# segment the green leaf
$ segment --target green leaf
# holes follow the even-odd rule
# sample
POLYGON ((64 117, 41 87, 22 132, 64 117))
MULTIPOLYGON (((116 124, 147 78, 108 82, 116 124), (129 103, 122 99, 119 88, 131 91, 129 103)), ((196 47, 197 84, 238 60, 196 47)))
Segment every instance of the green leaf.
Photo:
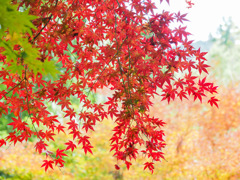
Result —
POLYGON ((0 13, 1 11, 0 18, 0 26, 1 24, 0 33, 0 37, 4 36, 2 35, 6 35, 5 32, 7 30, 8 30, 10 35, 13 35, 13 33, 21 34, 28 33, 31 35, 32 33, 31 28, 34 29, 36 29, 37 28, 33 25, 31 21, 37 18, 35 17, 37 16, 29 15, 29 9, 23 12, 18 11, 18 4, 14 5, 11 4, 11 0, 0 0, 0 13))
POLYGON ((57 77, 60 73, 60 71, 58 71, 54 61, 49 61, 46 59, 43 64, 43 75, 46 74, 44 75, 50 74, 54 79, 57 78, 57 77))
POLYGON ((22 72, 24 69, 25 68, 21 65, 17 65, 16 63, 11 64, 13 65, 7 67, 6 69, 12 71, 10 72, 15 74, 15 73, 19 74, 20 78, 22 74, 22 72))

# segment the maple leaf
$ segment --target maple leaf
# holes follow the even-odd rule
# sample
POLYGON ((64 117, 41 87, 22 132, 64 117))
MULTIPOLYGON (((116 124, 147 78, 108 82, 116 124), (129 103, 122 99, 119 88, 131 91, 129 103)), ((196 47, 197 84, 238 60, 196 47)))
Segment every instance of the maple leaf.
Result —
POLYGON ((81 134, 80 131, 76 130, 72 130, 69 134, 73 134, 73 141, 75 138, 79 138, 77 139, 81 138, 81 134))
POLYGON ((202 88, 201 89, 209 91, 207 90, 209 90, 209 86, 213 85, 211 84, 213 83, 207 83, 206 81, 206 77, 201 80, 199 79, 198 85, 202 88))
POLYGON ((116 164, 115 163, 115 168, 116 170, 120 170, 120 167, 116 164))
POLYGON ((177 18, 177 22, 179 22, 183 23, 183 21, 189 21, 185 18, 187 14, 182 14, 181 16, 180 12, 177 13, 175 13, 175 17, 177 18))
POLYGON ((196 76, 192 76, 192 75, 191 71, 190 73, 185 75, 185 80, 188 85, 191 85, 195 84, 194 80, 198 77, 196 76))
POLYGON ((188 32, 186 32, 186 28, 188 27, 182 27, 180 26, 174 30, 176 36, 180 36, 179 37, 181 40, 183 35, 185 38, 188 38, 186 37, 192 34, 188 32))
POLYGON ((87 139, 91 138, 87 136, 82 136, 84 137, 81 137, 78 143, 78 144, 82 143, 84 145, 90 144, 90 141, 87 139))
POLYGON ((43 160, 44 163, 43 163, 41 167, 44 167, 45 165, 45 171, 47 171, 49 167, 53 169, 52 163, 53 165, 54 161, 50 160, 49 161, 47 160, 43 160))
POLYGON ((149 10, 153 15, 154 13, 154 11, 153 10, 158 8, 156 7, 154 2, 152 2, 149 0, 146 2, 144 2, 146 11, 148 14, 149 10))
POLYGON ((66 150, 71 149, 72 151, 76 148, 77 148, 75 144, 71 141, 68 142, 64 144, 68 145, 67 146, 66 150))
POLYGON ((127 161, 125 161, 125 163, 127 167, 128 171, 129 169, 132 164, 131 162, 127 161))
POLYGON ((61 150, 57 149, 56 153, 56 157, 60 156, 58 157, 62 158, 62 156, 69 156, 67 155, 64 153, 62 153, 66 150, 61 150))
POLYGON ((69 125, 68 129, 69 131, 69 129, 74 130, 78 129, 78 125, 74 120, 70 120, 70 122, 66 123, 69 125))
POLYGON ((1 139, 0 142, 0 147, 4 145, 6 145, 6 141, 3 139, 1 139))
POLYGON ((50 138, 52 140, 54 141, 54 138, 51 136, 56 135, 50 131, 46 131, 44 135, 44 139, 45 137, 48 142, 50 138))
POLYGON ((20 116, 18 119, 14 118, 12 118, 13 122, 8 124, 9 125, 13 126, 13 129, 17 129, 19 131, 24 129, 27 124, 26 122, 22 122, 22 119, 21 121, 20 116))
POLYGON ((216 93, 217 93, 217 90, 218 86, 213 86, 213 83, 211 83, 211 85, 209 87, 209 91, 211 94, 216 93))
POLYGON ((208 104, 209 102, 211 106, 215 105, 218 109, 219 108, 217 102, 218 101, 220 101, 214 97, 216 96, 214 96, 209 99, 211 100, 208 100, 208 104))
POLYGON ((93 154, 91 148, 92 148, 94 147, 89 144, 85 144, 87 145, 83 145, 82 149, 84 149, 84 153, 87 154, 87 152, 91 152, 89 153, 93 154))
POLYGON ((41 140, 35 144, 36 151, 38 151, 40 155, 40 152, 41 154, 43 150, 46 150, 46 146, 49 146, 46 144, 41 140))
POLYGON ((175 98, 175 90, 174 88, 173 90, 171 85, 166 85, 166 89, 164 89, 164 91, 165 93, 160 96, 163 96, 162 101, 166 99, 167 99, 168 103, 170 102, 170 99, 174 100, 175 98))
POLYGON ((46 154, 46 158, 48 158, 49 155, 51 157, 53 154, 53 152, 51 151, 45 150, 42 152, 46 154))
POLYGON ((58 134, 61 130, 64 134, 65 133, 63 129, 66 128, 60 124, 55 128, 58 130, 58 134))
POLYGON ((196 60, 200 60, 198 61, 205 60, 206 62, 206 58, 204 56, 208 53, 206 52, 201 52, 200 49, 199 47, 198 51, 197 49, 195 54, 196 60))
POLYGON ((185 0, 188 5, 187 9, 188 8, 193 8, 191 7, 195 4, 190 1, 192 0, 185 0))
POLYGON ((182 101, 182 99, 183 97, 187 99, 188 99, 186 95, 186 92, 182 91, 181 91, 177 94, 181 101, 182 101))
POLYGON ((66 111, 63 111, 67 114, 63 117, 67 117, 70 116, 70 120, 71 119, 76 116, 76 112, 75 114, 74 109, 69 109, 71 108, 67 109, 66 111))
POLYGON ((32 117, 31 120, 32 118, 32 123, 36 123, 38 126, 39 128, 39 123, 42 122, 40 118, 32 117))
POLYGON ((59 158, 54 160, 55 164, 56 167, 59 163, 59 167, 63 167, 65 162, 62 158, 59 158))
POLYGON ((61 107, 62 111, 65 107, 68 109, 69 109, 69 105, 71 105, 70 101, 66 99, 63 99, 57 104, 62 106, 61 107))
POLYGON ((194 97, 194 101, 198 98, 202 104, 202 96, 207 96, 205 94, 199 91, 198 92, 194 91, 196 92, 193 92, 194 97))
POLYGON ((54 124, 54 122, 59 122, 56 118, 58 117, 56 116, 48 116, 50 117, 45 117, 42 119, 42 123, 47 126, 50 126, 54 124))
POLYGON ((94 131, 94 129, 92 125, 95 125, 93 123, 89 122, 85 123, 84 123, 82 128, 86 130, 87 133, 88 131, 88 129, 90 129, 94 131))
POLYGON ((153 162, 147 162, 143 165, 145 165, 144 167, 144 171, 147 167, 151 172, 152 174, 154 169, 153 163, 154 164, 153 162))
POLYGON ((198 63, 197 68, 198 68, 200 75, 202 72, 203 71, 208 74, 208 72, 206 68, 211 67, 209 65, 205 64, 204 65, 204 61, 199 61, 199 65, 198 63))

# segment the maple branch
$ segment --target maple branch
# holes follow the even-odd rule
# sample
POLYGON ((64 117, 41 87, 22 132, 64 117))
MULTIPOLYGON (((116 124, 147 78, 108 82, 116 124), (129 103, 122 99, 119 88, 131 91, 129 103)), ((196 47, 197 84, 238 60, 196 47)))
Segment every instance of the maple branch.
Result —
MULTIPOLYGON (((118 63, 120 68, 120 71, 122 79, 123 85, 125 92, 129 97, 131 100, 131 96, 130 89, 127 89, 130 91, 127 91, 127 90, 123 77, 124 72, 123 71, 122 65, 119 59, 119 57, 116 59, 118 59, 118 63)), ((115 39, 116 41, 117 43, 116 31, 117 24, 116 19, 116 13, 115 15, 115 39)), ((131 68, 130 57, 130 51, 129 46, 128 44, 129 60, 129 69, 131 68)), ((130 120, 130 123, 126 132, 123 139, 125 138, 127 133, 131 127, 132 120, 131 122, 130 120)), ((143 133, 144 135, 151 144, 156 147, 150 140, 146 133, 143 133)), ((132 115, 134 116, 134 107, 132 103, 131 104, 132 115)), ((141 128, 140 126, 139 123, 134 120, 134 117, 131 118, 136 122, 136 126, 137 125, 140 130, 141 128)), ((128 82, 128 87, 130 87, 129 80, 129 73, 127 74, 128 82)), ((118 42, 117 44, 116 42, 117 47, 117 56, 119 51, 118 46, 118 42)), ((143 140, 143 136, 142 138, 140 132, 139 135, 143 140)), ((152 160, 153 162, 153 157, 152 160)), ((117 1, 118 3, 118 0, 117 1)))
MULTIPOLYGON (((95 80, 94 82, 87 93, 87 95, 88 97, 93 87, 97 82, 99 78, 99 76, 100 78, 102 74, 110 63, 115 57, 117 54, 118 56, 118 50, 114 55, 104 67, 100 74, 99 75, 95 80)), ((120 46, 120 50, 125 41, 128 37, 126 37, 123 41, 121 45, 120 46)), ((85 107, 81 107, 83 108, 79 111, 82 112, 84 108, 85 107)))
MULTIPOLYGON (((34 42, 41 33, 43 30, 43 28, 44 30, 46 26, 47 26, 51 19, 53 15, 52 13, 47 19, 49 20, 46 22, 46 23, 41 29, 34 37, 31 42, 32 44, 34 42)), ((57 6, 58 0, 56 0, 55 7, 57 6)))
POLYGON ((12 53, 16 55, 16 57, 19 57, 19 55, 14 51, 13 50, 9 45, 9 44, 6 43, 0 39, 1 42, 6 46, 7 46, 7 47, 12 53))
MULTIPOLYGON (((90 91, 96 83, 98 80, 100 76, 101 78, 102 73, 105 71, 107 67, 111 62, 118 54, 118 50, 114 55, 104 67, 100 74, 99 75, 96 79, 93 84, 90 88, 90 91)), ((121 48, 124 43, 127 38, 128 40, 128 37, 126 37, 123 41, 119 48, 121 49, 121 48)))
POLYGON ((28 97, 28 90, 26 82, 27 82, 26 73, 27 66, 25 66, 25 72, 23 73, 25 73, 24 77, 25 81, 25 84, 26 94, 27 92, 26 97, 27 105, 27 109, 29 116, 31 114, 30 111, 28 97))
MULTIPOLYGON (((29 104, 28 96, 29 92, 28 94, 27 81, 28 81, 27 78, 26 74, 27 66, 25 66, 24 78, 25 82, 26 95, 27 109, 29 118, 31 119, 31 115, 30 117, 31 114, 29 104)), ((31 124, 33 125, 35 132, 36 132, 38 137, 39 137, 40 140, 42 140, 42 139, 37 130, 34 124, 34 123, 31 124)))
MULTIPOLYGON (((123 78, 123 74, 124 74, 122 65, 120 61, 119 56, 118 55, 117 59, 120 69, 120 71, 122 79, 124 89, 126 94, 129 95, 130 93, 131 92, 127 92, 126 86, 123 78)), ((117 47, 117 56, 119 52, 117 37, 117 32, 116 34, 117 29, 116 31, 117 25, 117 21, 116 17, 117 19, 115 10, 114 8, 115 18, 115 39, 117 47)))
MULTIPOLYGON (((130 100, 131 98, 131 94, 129 89, 127 90, 123 77, 124 71, 123 73, 123 68, 121 63, 119 57, 117 59, 120 69, 120 71, 122 79, 124 90, 127 96, 128 94, 129 98, 130 100)), ((115 10, 114 9, 115 17, 115 37, 117 48, 117 53, 116 53, 118 56, 119 51, 117 39, 117 38, 116 34, 117 36, 116 30, 117 26, 117 22, 115 10)), ((137 123, 136 124, 140 130, 140 127, 138 123, 134 119, 134 107, 132 103, 131 102, 131 107, 133 108, 130 108, 132 112, 131 115, 132 116, 133 114, 132 120, 133 120, 137 123)), ((128 128, 125 134, 123 139, 125 139, 126 136, 129 131, 130 127, 131 129, 131 123, 133 122, 130 120, 129 124, 127 128, 128 128)), ((130 50, 129 53, 129 68, 131 68, 130 59, 130 50)), ((127 75, 128 81, 128 87, 130 88, 129 80, 129 74, 127 75)), ((145 133, 146 138, 150 141, 146 134, 145 133)), ((120 6, 119 2, 117 1, 119 6, 120 6)), ((128 46, 128 51, 129 49, 129 44, 128 46)), ((141 136, 140 133, 139 136, 141 136)), ((143 139, 142 136, 141 138, 143 139)))
POLYGON ((45 28, 50 21, 52 17, 52 13, 48 18, 45 18, 49 20, 46 22, 46 23, 41 29, 34 37, 31 42, 32 44, 36 39, 39 35, 40 35, 43 30, 44 28, 45 30, 45 28))
MULTIPOLYGON (((118 58, 118 62, 120 69, 120 71, 122 78, 124 89, 127 95, 128 94, 131 100, 131 95, 130 90, 129 88, 129 92, 127 91, 126 86, 123 79, 123 73, 124 75, 123 69, 121 63, 119 59, 119 56, 118 58)), ((150 140, 146 133, 143 132, 144 135, 151 144, 157 148, 155 149, 158 149, 150 140)), ((131 67, 130 58, 130 53, 129 46, 128 44, 129 60, 129 71, 131 67)), ((116 24, 117 26, 116 19, 116 12, 115 15, 115 38, 117 42, 116 33, 116 24)), ((127 127, 128 129, 125 135, 124 136, 125 139, 127 133, 129 130, 131 126, 132 121, 130 121, 130 123, 128 127, 127 127)), ((127 76, 128 82, 128 87, 130 87, 129 81, 129 77, 130 73, 129 75, 130 71, 126 76, 127 76)), ((131 102, 132 112, 134 112, 134 107, 132 103, 131 102)), ((118 4, 118 7, 121 8, 120 4, 118 0, 116 0, 118 4)), ((140 125, 135 121, 137 126, 138 126, 139 129, 141 129, 140 125)), ((130 20, 139 25, 138 23, 131 19, 130 20)), ((117 55, 118 53, 118 42, 117 44, 117 55)), ((140 132, 139 135, 143 140, 143 136, 142 138, 140 132)), ((127 22, 127 17, 126 19, 126 24, 127 22)), ((134 121, 134 117, 132 117, 133 119, 134 121)), ((125 14, 124 11, 123 13, 125 14)), ((153 162, 153 157, 152 160, 153 162)), ((165 160, 167 161, 166 158, 165 160)), ((158 151, 160 151, 159 149, 158 151)), ((115 13, 115 10, 114 11, 115 13)), ((147 147, 147 144, 146 145, 147 147)))
MULTIPOLYGON (((26 97, 27 106, 28 116, 31 120, 31 116, 32 112, 31 114, 30 110, 28 96, 29 95, 27 85, 27 80, 28 82, 26 74, 27 66, 25 66, 24 79, 22 80, 25 80, 26 97)), ((40 133, 38 132, 34 123, 32 123, 34 129, 37 134, 37 137, 42 141, 43 141, 42 137, 38 134, 40 133)), ((53 156, 55 155, 53 153, 52 156, 50 155, 52 154, 48 154, 48 156, 50 156, 52 159, 53 160, 55 159, 52 157, 53 156)), ((58 167, 60 171, 62 170, 60 169, 62 168, 58 167)), ((47 152, 47 147, 46 150, 47 152)))
POLYGON ((23 78, 20 82, 13 87, 6 93, 5 93, 1 99, 0 99, 1 101, 4 96, 5 98, 7 94, 8 94, 22 83, 24 79, 23 78))

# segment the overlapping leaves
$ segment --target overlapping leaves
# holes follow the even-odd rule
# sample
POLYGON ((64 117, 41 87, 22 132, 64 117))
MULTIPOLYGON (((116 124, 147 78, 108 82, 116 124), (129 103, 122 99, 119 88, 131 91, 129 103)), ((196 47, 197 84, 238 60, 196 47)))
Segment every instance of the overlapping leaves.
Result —
MULTIPOLYGON (((22 0, 19 6, 30 7, 29 13, 38 17, 33 22, 37 30, 32 29, 33 38, 21 32, 21 37, 25 35, 30 38, 15 42, 21 47, 11 47, 8 54, 7 47, 3 45, 5 52, 1 59, 4 65, 0 74, 4 84, 9 88, 0 92, 0 96, 4 102, 1 108, 4 114, 13 113, 16 117, 9 124, 15 130, 2 140, 2 146, 7 141, 17 143, 34 136, 39 139, 35 147, 37 152, 46 154, 49 160, 45 160, 43 166, 46 170, 53 167, 54 161, 56 166, 62 167, 65 161, 63 159, 66 151, 73 151, 79 144, 85 153, 92 153, 92 147, 88 131, 93 131, 96 123, 110 117, 117 123, 110 138, 112 149, 117 160, 123 161, 129 170, 132 160, 137 158, 141 154, 149 157, 149 162, 145 162, 145 169, 154 170, 154 162, 164 159, 162 149, 165 145, 163 138, 164 134, 162 127, 165 123, 157 118, 149 116, 149 109, 152 104, 152 97, 161 94, 163 100, 171 101, 172 100, 193 97, 202 101, 207 92, 214 95, 217 87, 200 77, 201 73, 207 73, 205 54, 199 50, 195 50, 188 39, 190 33, 186 32, 186 27, 169 28, 174 21, 182 23, 186 20, 185 15, 171 13, 164 11, 160 14, 154 14, 152 2, 148 1, 143 4, 140 0, 130 1, 131 10, 127 7, 128 0, 104 1, 90 1, 86 0, 80 1, 70 0, 64 1, 52 0, 44 1, 38 0, 34 1, 22 0), (73 137, 66 144, 66 149, 58 148, 55 153, 47 149, 47 141, 54 141, 55 136, 60 133, 67 133, 73 137), (94 103, 88 97, 92 93, 104 87, 111 89, 113 93, 107 97, 106 103, 94 103), (60 107, 62 113, 54 115, 47 106, 50 101, 54 107, 60 107), (55 67, 55 60, 61 72, 61 76, 55 76, 55 80, 42 75, 49 73, 53 76, 58 72, 55 67), (25 122, 21 115, 23 112, 27 112, 30 123, 25 122), (72 99, 76 98, 79 106, 75 107, 72 99), (62 117, 67 121, 64 125, 62 117)), ((208 102, 212 105, 217 105, 217 101, 213 95, 208 102)))

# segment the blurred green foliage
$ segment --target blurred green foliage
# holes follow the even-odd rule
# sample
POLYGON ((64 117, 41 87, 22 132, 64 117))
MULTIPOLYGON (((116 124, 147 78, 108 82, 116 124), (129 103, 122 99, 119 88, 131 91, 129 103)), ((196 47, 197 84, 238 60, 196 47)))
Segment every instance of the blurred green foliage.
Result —
POLYGON ((33 71, 34 74, 37 74, 39 72, 44 75, 50 74, 54 79, 60 73, 57 69, 54 61, 50 61, 46 60, 42 62, 38 60, 40 54, 38 48, 34 47, 32 43, 28 41, 28 37, 32 35, 32 30, 37 28, 32 24, 32 20, 36 19, 37 17, 29 14, 29 9, 21 7, 18 11, 18 4, 13 5, 10 0, 0 0, 0 47, 4 47, 4 51, 0 53, 6 56, 6 61, 12 64, 6 68, 14 74, 18 74, 21 78, 22 72, 23 74, 24 66, 21 64, 19 64, 19 59, 23 59, 29 70, 33 71), (20 46, 20 50, 16 50, 16 46, 20 46))

